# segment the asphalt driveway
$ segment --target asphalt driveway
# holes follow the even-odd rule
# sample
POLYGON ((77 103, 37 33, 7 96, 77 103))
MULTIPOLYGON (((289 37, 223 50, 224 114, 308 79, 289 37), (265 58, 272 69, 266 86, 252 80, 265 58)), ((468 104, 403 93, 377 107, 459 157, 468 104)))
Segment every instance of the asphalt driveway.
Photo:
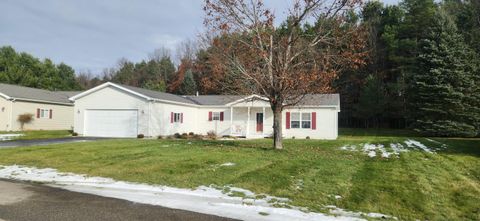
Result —
POLYGON ((68 220, 72 221, 97 220, 111 221, 150 220, 163 220, 207 221, 233 220, 226 218, 180 210, 135 203, 127 201, 68 191, 49 187, 42 185, 4 180, 0 180, 0 220, 11 221, 61 221, 68 220))
POLYGON ((0 143, 0 149, 5 148, 10 148, 26 146, 41 146, 55 144, 67 143, 80 142, 84 142, 93 141, 101 139, 105 139, 107 138, 87 137, 66 137, 64 138, 44 139, 24 140, 2 141, 0 143))

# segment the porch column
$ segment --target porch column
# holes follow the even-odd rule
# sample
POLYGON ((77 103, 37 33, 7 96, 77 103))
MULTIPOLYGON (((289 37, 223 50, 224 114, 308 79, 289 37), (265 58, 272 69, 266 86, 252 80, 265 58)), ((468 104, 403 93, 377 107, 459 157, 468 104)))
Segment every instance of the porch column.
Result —
POLYGON ((262 125, 263 129, 262 127, 262 136, 264 136, 265 132, 265 107, 263 107, 263 111, 262 114, 263 112, 262 117, 263 117, 262 122, 263 122, 262 125))
POLYGON ((233 107, 230 107, 230 135, 234 134, 233 133, 233 107))
POLYGON ((248 136, 249 132, 250 116, 250 107, 251 106, 247 107, 247 119, 246 134, 246 139, 248 136))

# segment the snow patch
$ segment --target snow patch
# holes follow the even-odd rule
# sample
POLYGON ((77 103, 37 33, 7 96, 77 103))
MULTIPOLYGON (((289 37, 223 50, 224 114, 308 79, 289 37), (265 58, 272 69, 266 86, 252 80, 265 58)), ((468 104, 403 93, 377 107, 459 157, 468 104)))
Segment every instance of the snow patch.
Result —
MULTIPOLYGON (((428 147, 424 144, 415 140, 409 139, 401 143, 389 143, 389 150, 384 145, 380 144, 370 144, 370 143, 355 145, 347 145, 340 147, 341 150, 350 151, 357 151, 365 153, 368 156, 372 158, 377 156, 379 154, 383 158, 389 158, 393 156, 399 157, 400 153, 404 152, 408 152, 412 149, 418 149, 428 153, 435 153, 435 148, 428 147)), ((441 144, 441 148, 447 148, 447 145, 434 140, 426 139, 429 141, 434 142, 438 144, 441 144)))
MULTIPOLYGON (((214 215, 243 220, 296 220, 300 221, 305 220, 335 221, 344 220, 364 220, 361 216, 373 217, 373 213, 349 212, 339 208, 333 207, 329 207, 334 216, 321 213, 307 212, 307 209, 298 207, 292 207, 288 205, 289 199, 276 197, 265 195, 259 196, 248 190, 232 187, 217 188, 210 186, 201 186, 195 189, 186 189, 155 185, 150 185, 137 183, 118 181, 109 178, 97 177, 91 177, 70 173, 61 173, 54 169, 39 169, 31 167, 15 166, 0 166, 0 178, 44 183, 50 186, 73 191, 126 200, 134 202, 162 206, 176 209, 180 209, 214 215), (234 192, 241 193, 245 197, 231 196, 234 192), (283 209, 281 205, 285 205, 283 209)), ((381 214, 381 216, 390 217, 385 215, 381 214)))
POLYGON ((25 135, 23 134, 0 134, 0 141, 7 141, 20 137, 25 135))
POLYGON ((221 166, 227 166, 225 167, 235 166, 236 164, 231 162, 227 162, 220 165, 221 166))
POLYGON ((370 213, 358 212, 354 212, 339 208, 335 206, 331 205, 325 207, 328 208, 330 213, 333 214, 340 216, 355 217, 359 218, 364 217, 374 218, 391 219, 398 220, 398 218, 396 217, 391 216, 379 213, 370 213))

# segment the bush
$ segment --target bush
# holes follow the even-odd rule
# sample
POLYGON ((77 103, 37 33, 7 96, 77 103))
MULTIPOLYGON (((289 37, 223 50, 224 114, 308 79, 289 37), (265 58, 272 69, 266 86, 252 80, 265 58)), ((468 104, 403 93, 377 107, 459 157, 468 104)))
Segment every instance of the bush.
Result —
POLYGON ((186 133, 182 133, 180 137, 182 139, 188 139, 188 134, 186 133))
POLYGON ((142 139, 144 138, 144 134, 139 134, 138 133, 137 138, 142 139))
POLYGON ((207 134, 207 138, 212 139, 216 139, 217 137, 216 133, 214 132, 216 131, 210 130, 212 131, 208 131, 207 134))
POLYGON ((180 139, 181 137, 182 136, 178 133, 175 133, 174 136, 174 138, 180 139))
POLYGON ((308 137, 307 135, 306 139, 310 139, 309 135, 308 137))
POLYGON ((295 139, 295 136, 292 136, 292 139, 295 139))
POLYGON ((23 114, 22 114, 18 116, 17 121, 20 122, 21 126, 21 130, 24 130, 24 125, 29 123, 33 121, 33 114, 27 113, 23 114))
POLYGON ((157 136, 157 139, 163 139, 165 138, 161 135, 157 136))
POLYGON ((189 135, 190 136, 194 136, 196 134, 193 132, 189 132, 188 136, 189 135))
POLYGON ((79 133, 75 132, 70 133, 73 135, 71 136, 78 136, 78 134, 79 133))

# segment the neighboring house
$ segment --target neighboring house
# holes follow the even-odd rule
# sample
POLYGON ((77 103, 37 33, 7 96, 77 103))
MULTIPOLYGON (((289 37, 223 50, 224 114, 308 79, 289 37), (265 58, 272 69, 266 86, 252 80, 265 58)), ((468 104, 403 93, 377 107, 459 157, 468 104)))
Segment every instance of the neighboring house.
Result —
POLYGON ((21 124, 17 120, 19 115, 28 113, 33 115, 33 122, 24 125, 24 130, 59 130, 72 129, 73 125, 73 103, 68 98, 80 92, 54 92, 46 90, 32 88, 14 85, 4 84, 0 83, 0 131, 17 131, 21 130, 21 124))
MULTIPOLYGON (((74 131, 85 136, 114 137, 135 137, 139 134, 152 137, 186 133, 205 134, 213 130, 218 136, 234 136, 252 138, 259 138, 273 135, 273 115, 268 102, 256 95, 244 96, 211 95, 193 96, 181 96, 107 82, 70 98, 75 103, 74 118, 74 131)), ((294 136, 298 138, 331 139, 336 139, 338 132, 338 113, 340 109, 339 94, 307 95, 299 105, 283 110, 283 136, 289 138, 294 136)))

